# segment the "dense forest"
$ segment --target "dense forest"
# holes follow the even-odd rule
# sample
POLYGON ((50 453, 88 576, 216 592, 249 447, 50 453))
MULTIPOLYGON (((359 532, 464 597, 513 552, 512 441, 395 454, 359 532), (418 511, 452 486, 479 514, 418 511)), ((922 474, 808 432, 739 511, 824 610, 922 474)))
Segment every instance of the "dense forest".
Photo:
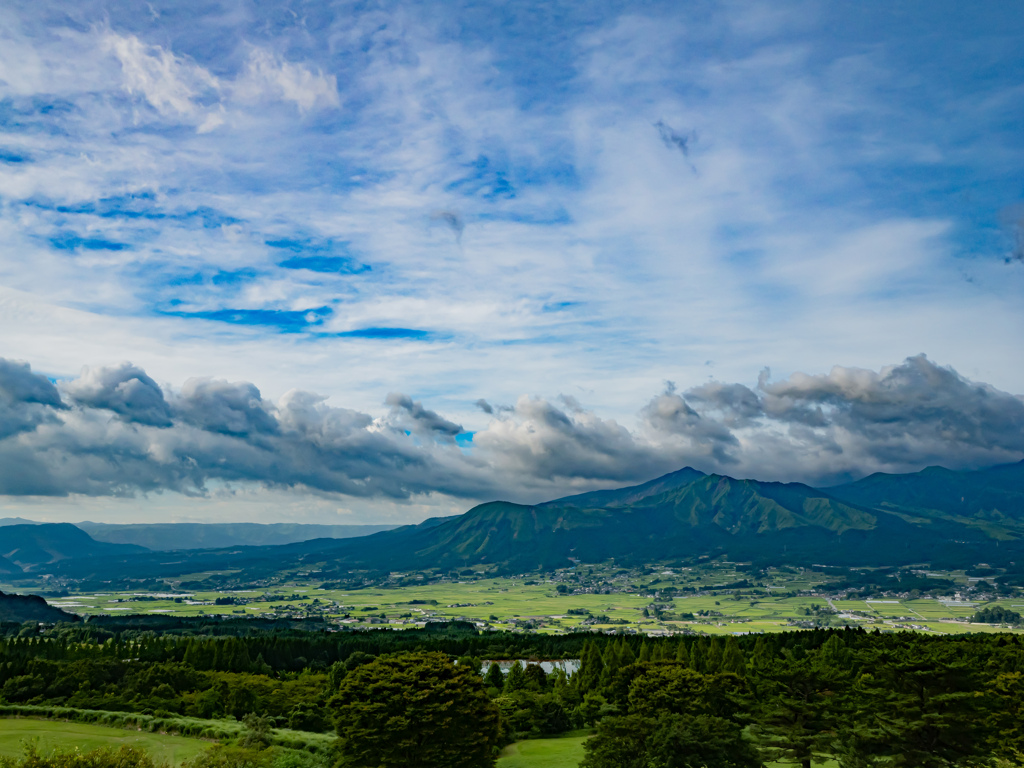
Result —
POLYGON ((585 767, 761 765, 766 760, 785 759, 805 766, 827 754, 848 768, 875 765, 939 766, 988 764, 994 758, 1017 760, 1024 751, 1024 643, 1009 633, 939 636, 844 629, 726 637, 690 636, 652 639, 634 635, 479 633, 469 625, 454 623, 401 632, 307 632, 287 629, 237 637, 168 634, 136 629, 114 631, 84 624, 60 625, 42 632, 28 625, 0 641, 0 705, 7 714, 61 708, 61 715, 99 711, 165 718, 242 719, 260 716, 270 725, 310 732, 345 732, 371 702, 360 702, 357 693, 369 687, 402 699, 402 671, 422 663, 440 678, 456 676, 470 703, 468 720, 493 723, 493 747, 518 739, 593 727, 585 767), (577 673, 544 672, 537 660, 579 658, 577 673), (488 661, 518 659, 506 672, 488 661), (697 762, 678 762, 684 753, 697 762))

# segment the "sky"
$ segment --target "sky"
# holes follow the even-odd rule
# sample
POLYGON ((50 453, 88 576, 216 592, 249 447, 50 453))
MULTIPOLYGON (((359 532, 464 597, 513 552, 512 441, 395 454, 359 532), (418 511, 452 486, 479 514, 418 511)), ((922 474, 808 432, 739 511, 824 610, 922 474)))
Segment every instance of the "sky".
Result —
POLYGON ((933 464, 970 469, 1024 459, 1024 8, 1018 2, 475 2, 7 1, 0 8, 0 515, 38 520, 401 523, 458 513, 491 498, 533 503, 574 492, 633 484, 685 466, 734 476, 828 486, 879 471, 908 473, 933 464))

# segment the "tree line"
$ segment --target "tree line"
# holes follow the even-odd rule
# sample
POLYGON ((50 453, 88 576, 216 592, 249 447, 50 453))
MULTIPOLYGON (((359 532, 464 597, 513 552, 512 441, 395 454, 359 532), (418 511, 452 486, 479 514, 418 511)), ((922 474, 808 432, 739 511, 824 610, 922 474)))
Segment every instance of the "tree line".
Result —
POLYGON ((585 768, 758 766, 776 759, 807 766, 830 756, 845 768, 873 766, 975 766, 998 759, 1020 761, 1024 748, 1024 645, 1017 634, 942 636, 843 629, 726 637, 690 636, 651 639, 633 635, 544 636, 509 633, 477 633, 471 626, 452 624, 424 630, 302 634, 290 633, 243 637, 163 636, 150 632, 125 632, 106 636, 81 625, 0 640, 0 697, 4 702, 210 718, 264 716, 271 724, 306 731, 338 731, 342 750, 352 749, 347 765, 446 765, 444 761, 412 763, 409 750, 431 753, 430 728, 441 728, 449 745, 486 744, 460 757, 448 755, 452 765, 490 765, 497 747, 514 740, 593 727, 597 734, 587 741, 585 768), (577 673, 544 672, 539 659, 579 659, 577 673), (389 757, 374 752, 375 733, 389 744, 405 745, 389 757), (507 672, 484 659, 518 659, 507 672), (455 729, 471 728, 458 739, 455 729))

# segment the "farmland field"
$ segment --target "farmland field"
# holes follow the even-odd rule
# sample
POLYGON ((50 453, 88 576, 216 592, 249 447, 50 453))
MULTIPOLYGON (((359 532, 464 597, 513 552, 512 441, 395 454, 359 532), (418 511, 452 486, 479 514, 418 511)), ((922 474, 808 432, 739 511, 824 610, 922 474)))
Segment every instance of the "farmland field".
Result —
POLYGON ((735 564, 721 562, 693 567, 651 566, 620 570, 611 565, 586 566, 549 573, 496 577, 467 569, 463 575, 397 574, 367 587, 343 589, 297 580, 254 589, 141 592, 80 593, 49 599, 51 605, 79 614, 200 616, 211 615, 277 618, 321 618, 340 627, 397 629, 420 626, 429 621, 460 619, 497 629, 521 629, 546 633, 626 629, 645 633, 688 632, 727 634, 742 632, 778 632, 806 626, 852 626, 943 633, 1008 631, 1012 628, 969 623, 977 608, 998 606, 1019 612, 1024 608, 1024 597, 999 597, 974 590, 965 598, 970 582, 963 572, 942 573, 951 593, 931 596, 898 592, 899 581, 892 581, 893 590, 860 599, 847 599, 849 592, 832 593, 828 585, 834 578, 812 569, 773 568, 755 577, 735 564))
POLYGON ((87 751, 106 746, 116 748, 126 745, 145 750, 159 761, 165 761, 175 766, 209 748, 211 744, 205 741, 178 736, 118 729, 81 723, 19 718, 0 718, 0 757, 19 757, 24 753, 26 744, 35 743, 41 753, 78 748, 87 751))

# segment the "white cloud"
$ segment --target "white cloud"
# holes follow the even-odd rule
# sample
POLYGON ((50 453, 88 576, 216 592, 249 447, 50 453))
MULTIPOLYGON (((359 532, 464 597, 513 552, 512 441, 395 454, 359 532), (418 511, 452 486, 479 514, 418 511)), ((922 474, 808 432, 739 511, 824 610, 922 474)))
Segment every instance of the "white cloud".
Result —
POLYGON ((247 100, 255 100, 269 98, 293 102, 301 113, 306 113, 318 106, 327 107, 339 107, 340 103, 336 76, 328 75, 305 64, 286 61, 263 48, 253 47, 244 72, 234 86, 234 95, 247 100))
POLYGON ((204 124, 207 118, 203 102, 217 96, 221 86, 217 78, 201 66, 176 55, 172 52, 159 46, 147 45, 133 35, 123 36, 109 31, 102 37, 102 45, 119 60, 123 73, 123 86, 128 93, 140 95, 162 115, 189 118, 202 117, 204 124))

